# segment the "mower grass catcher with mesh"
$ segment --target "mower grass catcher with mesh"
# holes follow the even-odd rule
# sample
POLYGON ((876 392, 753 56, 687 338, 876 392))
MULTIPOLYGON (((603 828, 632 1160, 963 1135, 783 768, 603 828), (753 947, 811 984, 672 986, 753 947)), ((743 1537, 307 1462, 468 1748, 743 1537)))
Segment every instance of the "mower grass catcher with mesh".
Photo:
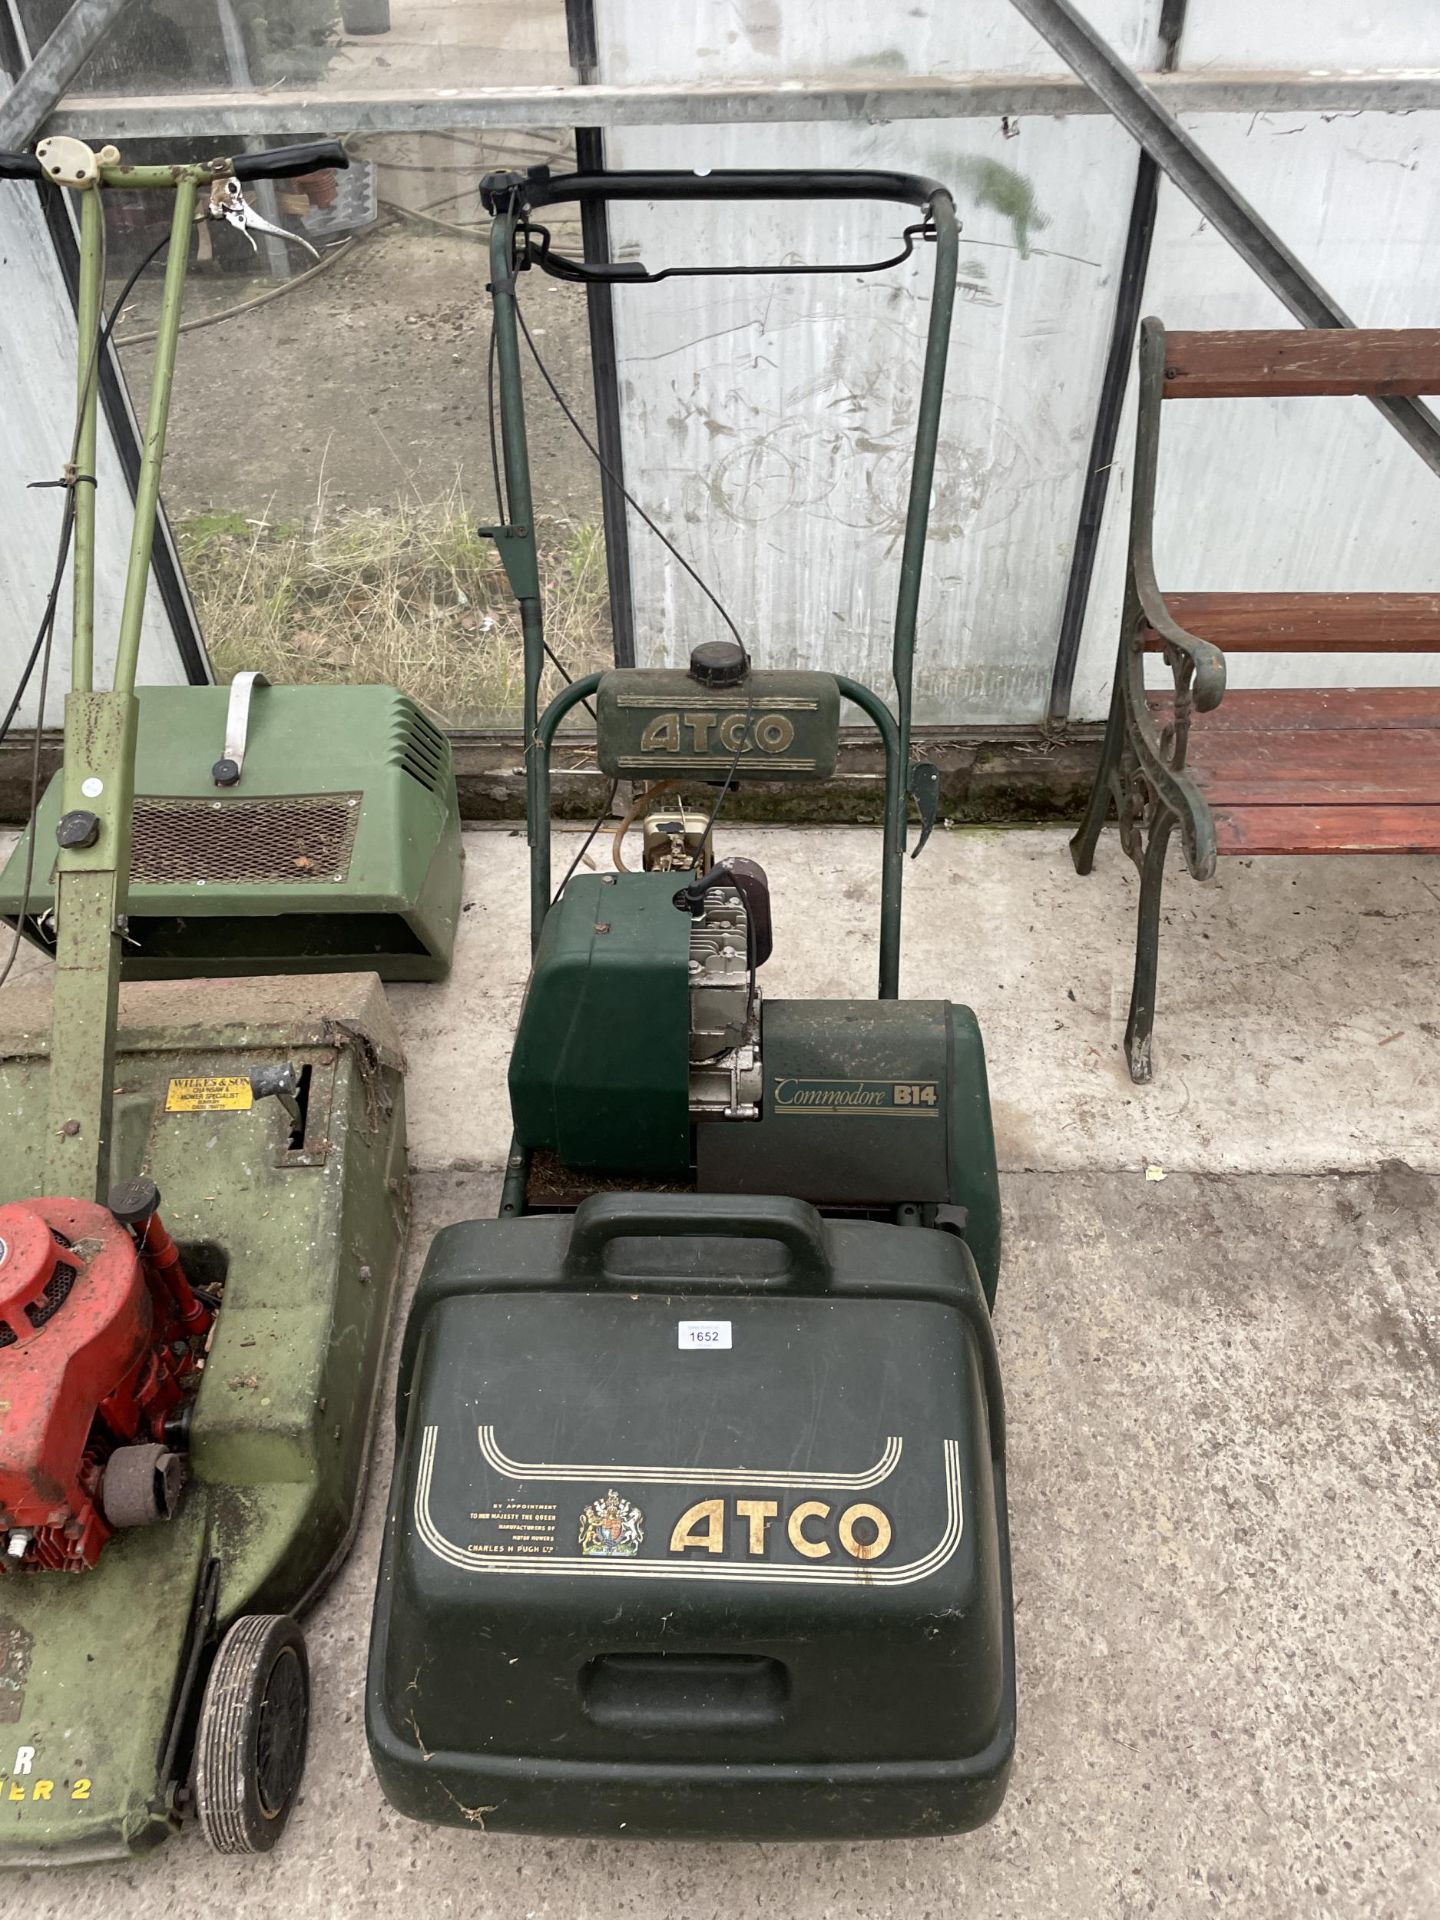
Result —
MULTIPOLYGON (((56 582, 36 644, 42 712, 59 587, 73 540, 75 610, 60 801, 28 836, 15 921, 26 924, 32 887, 51 901, 54 986, 8 985, 0 996, 0 1866, 29 1866, 123 1855, 156 1844, 191 1811, 221 1851, 265 1849, 283 1829, 303 1768, 309 1692, 304 1641, 294 1619, 345 1554, 357 1516, 385 1329, 406 1220, 402 1065, 395 1032, 373 973, 119 986, 128 911, 137 721, 136 671, 187 255, 197 215, 256 225, 239 182, 347 164, 332 142, 192 165, 122 167, 115 151, 55 138, 30 155, 0 154, 0 177, 80 197, 77 427, 62 474, 63 518, 56 582), (93 683, 94 483, 104 272, 103 191, 122 186, 171 193, 173 217, 113 686, 93 683)), ((174 690, 202 701, 188 746, 202 738, 215 689, 174 690)))
MULTIPOLYGON (((968 1007, 897 998, 907 791, 933 824, 936 769, 909 765, 913 646, 956 268, 955 208, 936 183, 889 172, 719 172, 493 175, 486 183, 506 487, 496 538, 523 616, 533 966, 509 1069, 515 1135, 498 1219, 450 1226, 432 1244, 403 1340, 395 1466, 372 1636, 367 1706, 370 1749, 387 1796, 414 1818, 491 1830, 639 1837, 844 1838, 957 1831, 987 1820, 1002 1802, 1014 1743, 1015 1694, 1001 1387, 990 1317, 1000 1260, 998 1186, 982 1039, 968 1007), (684 668, 618 669, 576 682, 537 712, 544 647, 521 381, 517 278, 526 268, 639 285, 664 275, 562 258, 533 216, 547 204, 575 200, 881 200, 920 208, 893 266, 921 241, 936 257, 892 654, 895 710, 867 686, 825 671, 762 671, 708 587, 732 638, 701 640, 684 668), (876 1000, 763 999, 756 979, 772 948, 768 881, 754 860, 714 856, 715 815, 735 780, 825 780, 836 767, 842 701, 872 721, 886 748, 879 989, 876 1000), (559 723, 583 699, 594 700, 600 768, 617 781, 658 782, 641 801, 645 870, 575 874, 551 901, 549 756, 559 723), (698 782, 716 795, 691 812, 675 789, 698 782)), ((808 904, 844 940, 849 910, 817 886, 808 904)))

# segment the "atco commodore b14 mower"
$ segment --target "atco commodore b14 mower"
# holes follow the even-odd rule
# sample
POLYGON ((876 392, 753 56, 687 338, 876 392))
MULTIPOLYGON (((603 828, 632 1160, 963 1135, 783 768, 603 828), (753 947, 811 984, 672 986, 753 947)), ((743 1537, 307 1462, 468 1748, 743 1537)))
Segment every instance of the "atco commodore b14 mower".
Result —
MULTIPOLYGON (((68 190, 79 196, 78 399, 74 438, 59 468, 63 515, 56 589, 73 539, 75 604, 61 790, 21 843, 11 917, 56 952, 54 987, 6 986, 0 1008, 0 1865, 35 1865, 120 1855, 155 1844, 192 1811, 222 1852, 267 1848, 285 1824, 304 1762, 308 1683, 304 1643, 294 1618, 343 1558, 356 1520, 388 1313, 407 1217, 403 1091, 398 1040, 374 973, 316 977, 315 960, 373 964, 394 926, 323 924, 356 906, 349 853, 400 836, 357 817, 395 791, 352 769, 337 803, 348 810, 322 886, 270 887, 264 943, 248 938, 244 874, 209 889, 210 913, 172 915, 161 945, 174 971, 173 935, 202 922, 190 959, 216 961, 228 898, 239 973, 260 958, 298 978, 120 985, 122 944, 141 946, 157 925, 130 921, 138 707, 135 680, 187 257, 196 216, 253 224, 240 182, 347 163, 331 142, 194 165, 132 166, 62 138, 0 160, 7 193, 68 190), (122 187, 170 194, 174 212, 112 686, 96 685, 93 596, 98 360, 127 286, 104 326, 104 193, 122 187)), ((295 770, 334 787, 335 747, 318 739, 329 720, 343 736, 347 708, 324 710, 324 689, 270 689, 258 722, 271 770, 258 795, 242 781, 244 700, 215 688, 164 689, 164 768, 151 810, 175 819, 170 881, 196 899, 218 846, 273 862, 286 833, 291 868, 317 846, 315 809, 337 807, 295 770), (177 793, 192 768, 216 758, 207 792, 177 793)), ((36 643, 42 715, 56 615, 52 594, 36 643)), ((422 771, 442 792, 449 761, 426 744, 422 771)), ((398 765, 407 749, 386 720, 382 744, 398 765)), ((423 812, 414 833, 435 843, 442 830, 423 812)))
POLYGON ((547 1833, 781 1838, 945 1833, 979 1824, 1001 1804, 1014 1743, 1015 1693, 1001 1388, 990 1317, 1000 1257, 997 1177, 981 1035, 967 1007, 897 998, 907 789, 933 808, 933 768, 909 769, 912 655, 956 268, 957 227, 950 195, 933 182, 896 174, 804 171, 493 176, 486 182, 506 490, 496 538, 523 616, 533 961, 509 1072, 515 1136, 498 1219, 450 1226, 432 1244, 405 1335, 399 1385, 398 1446, 372 1638, 367 1715, 372 1757, 393 1804, 421 1820, 547 1833), (893 641, 894 711, 871 689, 830 672, 764 671, 736 633, 694 645, 686 669, 615 670, 576 682, 538 712, 543 640, 522 385, 518 277, 529 268, 640 285, 658 276, 637 263, 598 267, 559 256, 536 216, 549 204, 603 200, 881 200, 920 208, 899 256, 933 244, 936 263, 893 641), (715 815, 735 780, 824 780, 835 770, 843 702, 873 721, 886 747, 879 988, 875 1001, 762 998, 772 938, 768 883, 752 859, 715 856, 715 815), (548 758, 560 722, 586 698, 595 702, 599 766, 615 780, 671 783, 643 806, 645 870, 570 876, 552 902, 548 758), (690 810, 673 785, 710 785, 706 806, 690 810))

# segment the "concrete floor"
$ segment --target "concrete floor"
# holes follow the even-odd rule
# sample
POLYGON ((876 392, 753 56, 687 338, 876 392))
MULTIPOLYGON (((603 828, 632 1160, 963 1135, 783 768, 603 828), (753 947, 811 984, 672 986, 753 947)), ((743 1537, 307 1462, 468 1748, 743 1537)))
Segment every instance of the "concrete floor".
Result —
MULTIPOLYGON (((1440 1595, 1435 1577, 1440 1441, 1440 1103, 1437 1098, 1440 872, 1420 860, 1228 863, 1210 890, 1175 875, 1164 934, 1156 1083, 1131 1088, 1118 1049, 1128 991, 1133 884, 1111 838, 1092 880, 1075 879, 1056 832, 939 835, 910 874, 905 991, 970 999, 985 1024, 999 1119, 1008 1239, 997 1316, 1008 1399, 1021 1730, 1010 1796, 997 1822, 977 1835, 922 1843, 732 1847, 543 1842, 418 1828, 387 1810, 365 1757, 360 1696, 389 1430, 354 1555, 310 1622, 317 1716, 304 1795, 281 1849, 260 1862, 220 1862, 187 1834, 146 1864, 8 1882, 6 1912, 119 1920, 154 1912, 314 1915, 408 1912, 513 1920, 740 1916, 1117 1916, 1213 1912, 1431 1920, 1440 1912, 1440 1595)), ((470 835, 466 917, 456 972, 446 987, 392 990, 407 1038, 416 1207, 411 1276, 437 1226, 493 1207, 505 1137, 503 1064, 525 971, 521 839, 499 830, 470 835)), ((842 995, 871 986, 876 839, 864 831, 734 831, 726 847, 756 853, 775 883, 777 948, 766 990, 842 995)))

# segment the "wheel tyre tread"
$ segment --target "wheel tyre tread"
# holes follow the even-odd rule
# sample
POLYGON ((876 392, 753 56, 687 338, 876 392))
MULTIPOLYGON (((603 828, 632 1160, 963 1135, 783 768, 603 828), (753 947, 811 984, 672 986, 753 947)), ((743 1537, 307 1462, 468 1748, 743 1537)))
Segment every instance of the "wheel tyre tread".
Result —
POLYGON ((279 1814, 260 1825, 248 1817, 254 1802, 250 1740, 247 1735, 256 1705, 257 1677, 270 1673, 280 1652, 291 1647, 300 1659, 308 1699, 308 1663, 301 1631, 289 1615, 248 1615, 237 1620, 226 1633, 212 1665, 203 1700, 196 1747, 195 1800, 202 1832, 214 1851, 231 1854, 267 1851, 275 1844, 288 1821, 299 1786, 279 1814))

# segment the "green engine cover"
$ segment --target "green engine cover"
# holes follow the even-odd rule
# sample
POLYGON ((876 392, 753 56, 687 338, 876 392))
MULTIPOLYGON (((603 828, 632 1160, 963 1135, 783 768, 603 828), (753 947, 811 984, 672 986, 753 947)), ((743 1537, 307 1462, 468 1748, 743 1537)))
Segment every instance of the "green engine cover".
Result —
POLYGON ((1001 1228, 998 1180, 983 1042, 976 1017, 969 1007, 938 1001, 771 1001, 762 1008, 763 1087, 760 1120, 705 1122, 697 1128, 698 1187, 718 1193, 782 1193, 828 1206, 920 1205, 932 1219, 935 1207, 957 1208, 989 1302, 993 1303, 998 1278, 1001 1228))
POLYGON ((735 778, 822 780, 833 775, 838 753, 840 694, 835 676, 818 672, 753 672, 738 686, 714 690, 680 669, 620 669, 604 674, 596 696, 598 760, 604 773, 620 779, 653 779, 690 775, 722 779, 735 764, 735 778))
MULTIPOLYGON (((463 859, 450 744, 408 697, 382 686, 273 686, 254 691, 242 781, 229 789, 214 785, 211 767, 222 757, 229 689, 218 686, 139 689, 128 931, 121 962, 126 980, 366 968, 388 979, 436 979, 448 973, 460 907, 463 859)), ((36 944, 53 953, 54 847, 62 799, 58 773, 36 813, 37 849, 24 930, 36 944)), ((0 878, 0 916, 15 924, 23 905, 28 829, 0 878)))
POLYGON ((684 1178, 689 1172, 688 1054, 690 917, 672 904, 678 883, 673 873, 576 876, 546 917, 511 1058, 509 1085, 516 1137, 523 1147, 550 1149, 569 1168, 684 1178))

